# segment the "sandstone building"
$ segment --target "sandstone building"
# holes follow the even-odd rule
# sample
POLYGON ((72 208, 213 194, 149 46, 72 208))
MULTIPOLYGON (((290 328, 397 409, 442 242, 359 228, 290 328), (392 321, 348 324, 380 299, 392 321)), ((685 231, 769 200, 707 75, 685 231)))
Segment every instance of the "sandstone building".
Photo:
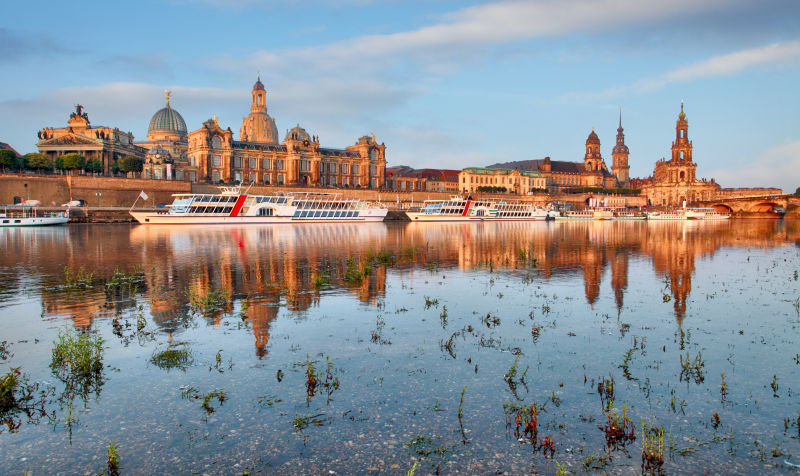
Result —
POLYGON ((189 164, 187 152, 188 148, 187 126, 183 118, 170 104, 170 92, 166 90, 166 105, 152 116, 148 129, 147 140, 136 144, 146 149, 145 159, 142 174, 143 178, 160 179, 171 179, 196 181, 196 175, 189 174, 183 176, 189 164))
POLYGON ((45 154, 54 160, 59 156, 71 153, 77 153, 82 155, 88 160, 97 159, 101 162, 104 174, 109 174, 113 172, 114 166, 118 160, 128 155, 144 158, 145 149, 135 144, 133 134, 129 132, 123 132, 116 128, 101 126, 91 126, 87 112, 83 111, 83 106, 77 104, 76 111, 70 114, 67 127, 61 128, 46 127, 37 132, 38 138, 37 147, 40 153, 45 154))
POLYGON ((378 144, 374 136, 361 136, 354 144, 343 149, 322 147, 318 136, 312 135, 298 125, 287 132, 280 143, 275 121, 267 112, 265 87, 259 78, 253 87, 250 114, 243 119, 239 135, 239 140, 235 140, 230 127, 223 129, 215 116, 204 123, 201 128, 188 134, 187 164, 179 168, 185 179, 215 183, 236 181, 268 185, 293 185, 317 187, 326 186, 370 188, 383 188, 386 162, 384 143, 378 144))
POLYGON ((670 160, 662 159, 656 162, 654 173, 651 182, 642 188, 642 192, 652 206, 682 206, 684 202, 689 203, 714 199, 720 187, 713 179, 709 180, 696 178, 696 172, 697 164, 692 161, 692 143, 688 138, 688 124, 682 103, 676 126, 676 137, 672 144, 672 155, 670 160))
POLYGON ((525 195, 540 191, 545 189, 546 179, 541 173, 534 171, 497 168, 485 168, 474 167, 463 169, 459 175, 460 191, 465 194, 469 193, 478 192, 481 187, 495 187, 504 188, 511 193, 525 195))

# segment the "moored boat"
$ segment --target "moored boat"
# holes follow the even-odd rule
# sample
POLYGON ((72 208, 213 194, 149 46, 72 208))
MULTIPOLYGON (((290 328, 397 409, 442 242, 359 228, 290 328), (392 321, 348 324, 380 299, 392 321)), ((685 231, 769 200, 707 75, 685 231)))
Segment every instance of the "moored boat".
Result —
POLYGON ((0 212, 0 227, 48 226, 51 225, 58 225, 67 223, 69 219, 69 211, 44 211, 32 206, 14 206, 4 207, 3 212, 0 212))
POLYGON ((515 201, 472 200, 471 198, 452 197, 447 200, 431 200, 425 201, 420 209, 406 212, 411 221, 471 221, 478 220, 501 221, 540 221, 547 220, 550 216, 547 210, 527 202, 515 201))
POLYGON ((721 212, 713 208, 685 208, 685 215, 687 220, 721 220, 730 219, 730 213, 725 212, 721 212))
POLYGON ((647 220, 685 220, 686 218, 683 210, 658 210, 654 211, 647 211, 647 220))
POLYGON ((576 210, 562 211, 554 218, 557 220, 594 220, 595 218, 594 211, 590 209, 584 210, 576 210))
POLYGON ((132 208, 129 213, 141 224, 238 224, 303 223, 358 222, 382 222, 388 212, 387 208, 379 204, 373 204, 356 199, 344 198, 338 194, 303 192, 280 192, 274 195, 249 195, 241 192, 238 187, 225 188, 218 194, 173 194, 173 203, 161 211, 136 211, 132 208))

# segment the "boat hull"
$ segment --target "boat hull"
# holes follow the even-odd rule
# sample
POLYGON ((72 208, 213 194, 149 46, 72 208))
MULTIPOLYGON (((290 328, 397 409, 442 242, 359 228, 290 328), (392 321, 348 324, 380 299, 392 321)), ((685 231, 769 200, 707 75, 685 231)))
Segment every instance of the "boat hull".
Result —
POLYGON ((487 216, 437 215, 427 214, 420 212, 406 212, 406 214, 412 222, 456 222, 479 221, 547 221, 547 215, 540 216, 524 217, 505 217, 487 216))
POLYGON ((4 218, 0 219, 0 227, 17 227, 40 226, 48 226, 59 225, 67 223, 69 219, 68 217, 24 217, 22 218, 4 218))
POLYGON ((256 224, 292 224, 315 223, 349 223, 382 222, 389 210, 381 209, 369 214, 363 214, 359 217, 347 218, 304 218, 297 218, 290 216, 235 216, 237 217, 214 215, 184 215, 164 213, 140 212, 131 211, 129 212, 140 224, 181 225, 233 225, 256 224))

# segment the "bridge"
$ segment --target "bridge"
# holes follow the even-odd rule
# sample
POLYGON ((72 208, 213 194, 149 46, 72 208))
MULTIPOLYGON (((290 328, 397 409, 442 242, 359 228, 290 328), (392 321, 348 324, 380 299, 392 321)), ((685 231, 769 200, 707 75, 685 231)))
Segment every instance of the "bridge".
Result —
POLYGON ((720 197, 709 201, 698 201, 696 206, 713 208, 736 215, 754 215, 768 217, 772 216, 777 218, 782 212, 797 215, 800 207, 800 196, 788 194, 774 194, 770 195, 761 195, 738 197, 724 198, 720 197))

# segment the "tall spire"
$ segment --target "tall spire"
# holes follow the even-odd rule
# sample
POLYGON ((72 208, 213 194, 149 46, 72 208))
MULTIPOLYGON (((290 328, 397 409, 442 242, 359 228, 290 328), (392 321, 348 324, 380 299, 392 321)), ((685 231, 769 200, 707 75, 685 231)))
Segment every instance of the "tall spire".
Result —
POLYGON ((681 111, 679 115, 679 120, 684 121, 686 117, 685 113, 684 112, 684 102, 682 99, 681 104, 681 111))
POLYGON ((621 122, 621 107, 620 105, 619 112, 619 123, 618 132, 620 132, 620 134, 623 130, 621 122))

